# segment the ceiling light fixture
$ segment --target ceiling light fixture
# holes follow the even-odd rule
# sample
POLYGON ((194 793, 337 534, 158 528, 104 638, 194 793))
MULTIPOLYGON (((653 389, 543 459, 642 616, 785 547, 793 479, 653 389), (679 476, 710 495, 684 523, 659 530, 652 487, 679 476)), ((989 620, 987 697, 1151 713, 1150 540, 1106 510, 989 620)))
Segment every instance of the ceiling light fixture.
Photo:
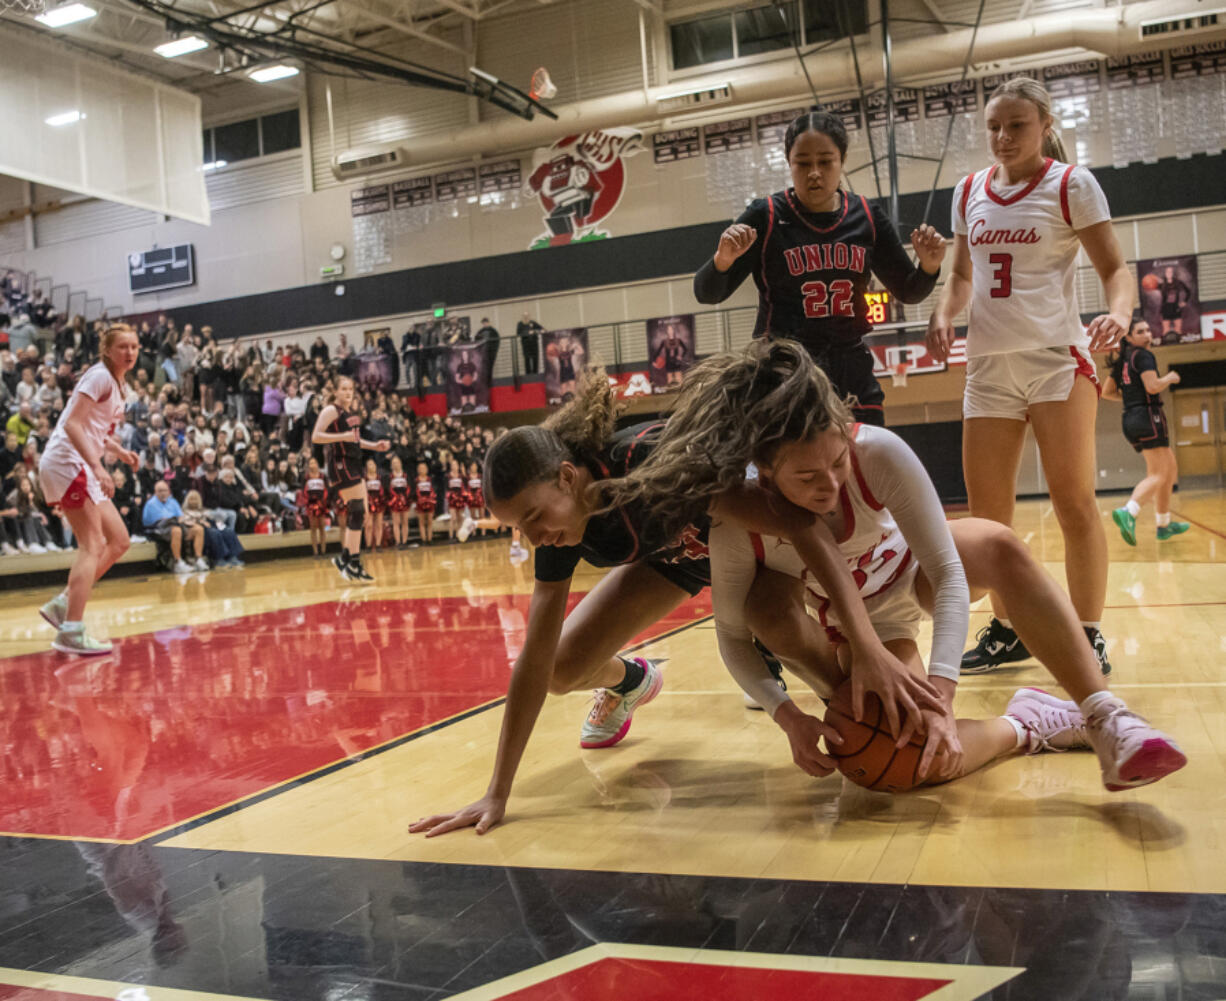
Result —
POLYGON ((37 16, 36 20, 45 25, 52 28, 58 28, 95 17, 98 13, 95 9, 84 4, 73 2, 56 7, 37 16))
POLYGON ((174 58, 207 48, 209 44, 205 39, 195 35, 188 35, 160 45, 155 47, 154 51, 165 58, 174 58))

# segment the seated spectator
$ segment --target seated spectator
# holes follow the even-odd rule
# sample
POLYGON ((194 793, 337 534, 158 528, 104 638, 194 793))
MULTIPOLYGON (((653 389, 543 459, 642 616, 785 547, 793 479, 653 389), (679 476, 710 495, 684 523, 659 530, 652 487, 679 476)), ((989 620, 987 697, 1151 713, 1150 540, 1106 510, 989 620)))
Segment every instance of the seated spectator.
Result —
POLYGON ((20 380, 17 386, 15 395, 19 404, 26 403, 30 404, 31 410, 35 415, 38 411, 38 404, 36 398, 37 392, 39 387, 36 380, 37 373, 35 369, 27 367, 21 370, 20 380))
POLYGON ((59 551, 60 547, 54 543, 48 529, 49 519, 39 508, 32 481, 28 476, 21 476, 14 489, 8 493, 5 503, 6 510, 14 511, 12 519, 16 529, 16 545, 19 551, 40 554, 50 551, 59 551))
POLYGON ((142 516, 142 524, 148 537, 168 541, 174 561, 174 573, 189 573, 194 570, 207 571, 209 567, 203 556, 204 529, 202 524, 193 525, 186 529, 190 548, 196 553, 194 565, 184 558, 183 546, 185 529, 181 523, 182 509, 176 500, 171 496, 169 484, 163 479, 156 484, 154 494, 146 500, 142 516))
POLYGON ((313 365, 316 358, 326 364, 329 360, 329 350, 322 336, 317 336, 312 345, 310 351, 310 356, 313 365))
POLYGON ((219 479, 217 507, 232 511, 236 514, 236 530, 242 534, 250 533, 259 518, 259 511, 253 502, 257 499, 249 496, 238 481, 235 471, 232 467, 222 467, 219 479))
POLYGON ((0 484, 6 483, 11 473, 21 465, 22 447, 15 432, 7 431, 4 436, 3 448, 0 448, 0 484))
POLYGON ((20 446, 24 446, 31 434, 35 430, 36 424, 31 406, 28 402, 20 404, 17 412, 11 415, 5 425, 6 431, 15 435, 20 446))
POLYGON ((36 405, 34 410, 39 414, 54 415, 58 416, 63 407, 63 394, 58 385, 55 371, 49 368, 43 370, 42 383, 37 389, 35 396, 36 405))
POLYGON ((212 513, 205 509, 199 491, 193 490, 188 492, 183 505, 182 523, 189 526, 202 525, 205 535, 205 554, 219 568, 240 567, 244 565, 241 558, 244 552, 236 533, 232 527, 226 527, 224 520, 215 519, 212 513))
POLYGON ((39 333, 37 328, 30 320, 29 315, 23 312, 17 315, 9 329, 9 349, 19 356, 32 346, 37 347, 39 333))
POLYGON ((129 476, 127 470, 119 465, 110 471, 116 488, 112 500, 126 527, 132 542, 137 543, 146 541, 143 536, 142 512, 144 496, 139 476, 135 475, 129 476))

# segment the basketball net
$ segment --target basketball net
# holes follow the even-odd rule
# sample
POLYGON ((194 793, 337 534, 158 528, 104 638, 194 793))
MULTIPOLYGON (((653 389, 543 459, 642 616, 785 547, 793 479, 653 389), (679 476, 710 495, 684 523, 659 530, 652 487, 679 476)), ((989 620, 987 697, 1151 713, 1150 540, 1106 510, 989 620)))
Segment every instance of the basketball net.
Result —
POLYGON ((908 363, 904 361, 895 365, 891 372, 892 386, 901 388, 907 386, 908 363))
POLYGON ((45 0, 0 0, 0 12, 6 11, 33 16, 45 13, 45 0))
POLYGON ((533 100, 547 100, 556 96, 557 92, 556 86, 552 81, 545 67, 540 67, 532 74, 530 89, 530 95, 533 100))

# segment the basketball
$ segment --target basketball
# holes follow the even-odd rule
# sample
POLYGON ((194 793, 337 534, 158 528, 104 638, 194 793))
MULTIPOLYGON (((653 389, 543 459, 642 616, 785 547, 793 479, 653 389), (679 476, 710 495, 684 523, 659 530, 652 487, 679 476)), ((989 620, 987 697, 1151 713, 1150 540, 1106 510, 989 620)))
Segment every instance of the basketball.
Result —
POLYGON ((460 383, 465 386, 471 386, 474 382, 474 376, 468 373, 464 373, 459 378, 460 383))
POLYGON ((665 369, 666 361, 662 353, 653 360, 652 364, 655 369, 660 370, 665 369))
POLYGON ((556 359, 558 356, 558 348, 556 343, 552 342, 546 345, 545 352, 546 356, 552 359, 556 359))
POLYGON ((836 761, 839 771, 851 781, 867 789, 892 793, 906 792, 921 783, 917 773, 923 746, 923 737, 913 736, 909 744, 900 749, 894 746, 895 740, 888 728, 888 721, 880 701, 875 694, 865 693, 865 720, 858 722, 853 718, 851 684, 849 679, 837 689, 827 706, 825 721, 843 737, 844 744, 827 750, 836 761))
POLYGON ((1150 291, 1156 291, 1160 286, 1160 281, 1157 275, 1152 273, 1148 273, 1141 278, 1141 287, 1150 291))

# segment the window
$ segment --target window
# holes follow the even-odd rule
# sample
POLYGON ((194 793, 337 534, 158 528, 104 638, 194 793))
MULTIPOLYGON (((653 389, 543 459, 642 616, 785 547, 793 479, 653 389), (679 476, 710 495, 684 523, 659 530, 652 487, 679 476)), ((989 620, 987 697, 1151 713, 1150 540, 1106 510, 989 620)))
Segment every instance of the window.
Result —
POLYGON ((216 159, 230 164, 259 155, 259 131, 257 118, 216 127, 213 131, 216 159))
POLYGON ((790 49, 798 17, 803 17, 802 45, 810 46, 844 37, 847 33, 839 29, 840 22, 849 23, 852 33, 861 34, 867 31, 867 0, 788 0, 777 5, 759 6, 669 25, 673 69, 679 70, 721 61, 790 49))
POLYGON ((205 129, 203 133, 203 163, 208 164, 223 160, 226 164, 301 148, 299 113, 297 108, 285 111, 205 129))
POLYGON ((269 155, 301 147, 300 134, 299 113, 297 109, 287 111, 265 116, 260 119, 262 139, 262 155, 269 155))
POLYGON ((674 69, 682 69, 733 58, 734 54, 731 17, 724 15, 671 25, 670 30, 674 69))
MULTIPOLYGON (((798 31, 797 16, 797 4, 794 0, 790 3, 741 11, 735 14, 735 28, 738 56, 742 57, 793 47, 793 31, 798 31)), ((810 6, 818 6, 814 0, 810 0, 810 6)))

